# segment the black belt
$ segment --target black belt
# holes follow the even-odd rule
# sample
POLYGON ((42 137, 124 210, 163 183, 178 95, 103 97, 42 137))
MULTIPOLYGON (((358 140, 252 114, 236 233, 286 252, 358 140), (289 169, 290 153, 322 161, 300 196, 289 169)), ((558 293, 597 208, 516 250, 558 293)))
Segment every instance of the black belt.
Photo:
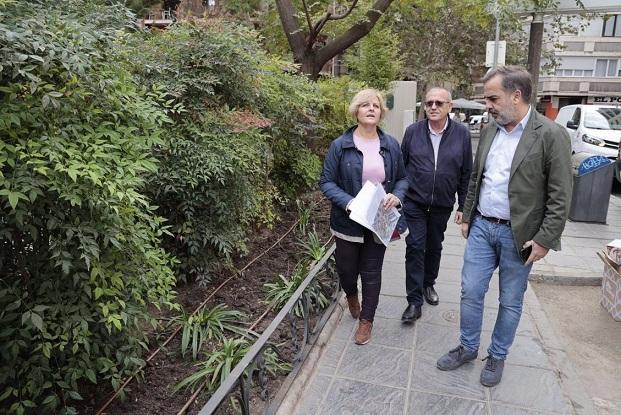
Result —
POLYGON ((497 224, 506 225, 510 225, 510 220, 503 219, 491 217, 489 217, 481 215, 482 218, 490 222, 497 224))

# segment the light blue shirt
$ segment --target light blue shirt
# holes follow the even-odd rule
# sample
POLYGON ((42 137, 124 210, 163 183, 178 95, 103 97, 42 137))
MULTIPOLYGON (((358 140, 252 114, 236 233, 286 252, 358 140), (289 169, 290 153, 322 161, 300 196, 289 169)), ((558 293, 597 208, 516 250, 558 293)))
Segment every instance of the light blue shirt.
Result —
POLYGON ((508 187, 512 162, 517 146, 531 114, 531 106, 525 116, 509 133, 504 127, 499 125, 487 157, 483 172, 483 176, 479 198, 478 211, 484 216, 508 220, 510 219, 510 209, 508 191, 508 187))
POLYGON ((437 167, 437 163, 439 147, 442 136, 448 125, 448 115, 445 122, 443 128, 439 132, 435 132, 431 126, 428 122, 428 127, 433 148, 434 152, 434 163, 437 167))

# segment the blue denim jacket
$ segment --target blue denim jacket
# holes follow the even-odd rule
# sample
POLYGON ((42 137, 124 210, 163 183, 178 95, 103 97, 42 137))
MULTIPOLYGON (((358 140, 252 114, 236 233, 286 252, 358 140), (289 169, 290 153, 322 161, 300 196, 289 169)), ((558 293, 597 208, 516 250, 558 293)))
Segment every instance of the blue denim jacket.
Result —
MULTIPOLYGON (((356 127, 351 127, 341 136, 332 142, 325 159, 319 183, 321 190, 332 203, 330 220, 331 228, 338 233, 354 237, 363 237, 365 228, 350 219, 345 209, 350 201, 355 197, 362 187, 362 169, 363 155, 355 146, 353 139, 353 132, 356 127)), ((399 144, 395 139, 378 128, 378 134, 380 141, 380 152, 384 158, 385 180, 383 184, 386 193, 392 193, 403 202, 408 187, 403 160, 399 144)))

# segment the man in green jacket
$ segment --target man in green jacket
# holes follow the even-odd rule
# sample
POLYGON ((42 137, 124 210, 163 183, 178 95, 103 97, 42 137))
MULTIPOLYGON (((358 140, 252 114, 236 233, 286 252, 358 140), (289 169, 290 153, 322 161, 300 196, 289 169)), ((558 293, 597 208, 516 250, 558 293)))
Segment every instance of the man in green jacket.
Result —
POLYGON ((570 204, 572 184, 570 138, 564 129, 536 112, 529 104, 533 92, 530 74, 521 67, 507 66, 493 69, 483 78, 485 99, 488 112, 494 120, 482 133, 473 168, 463 212, 462 233, 467 240, 462 271, 460 314, 460 345, 437 360, 439 370, 453 370, 477 357, 479 347, 485 297, 494 269, 499 268, 500 293, 498 313, 480 382, 486 386, 494 386, 500 382, 508 351, 513 342, 522 311, 523 299, 532 263, 546 256, 550 249, 559 250, 561 234, 564 228, 570 204))

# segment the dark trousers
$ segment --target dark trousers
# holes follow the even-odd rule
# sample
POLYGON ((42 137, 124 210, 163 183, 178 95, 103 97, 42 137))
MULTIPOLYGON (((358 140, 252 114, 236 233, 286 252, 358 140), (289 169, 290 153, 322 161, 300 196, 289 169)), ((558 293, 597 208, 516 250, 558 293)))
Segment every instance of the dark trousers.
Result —
POLYGON ((383 244, 374 242, 373 235, 370 231, 365 231, 364 239, 364 243, 358 243, 336 238, 336 266, 342 288, 347 296, 357 295, 358 291, 357 286, 358 275, 360 275, 362 288, 362 300, 360 318, 369 321, 373 321, 379 298, 381 286, 381 273, 384 255, 386 248, 383 244))
POLYGON ((408 303, 414 305, 423 305, 423 288, 434 285, 438 274, 441 258, 442 244, 448 221, 451 214, 451 209, 435 208, 428 209, 411 201, 406 200, 404 208, 405 217, 408 225, 409 233, 406 239, 406 257, 405 261, 406 275, 406 290, 408 303))

